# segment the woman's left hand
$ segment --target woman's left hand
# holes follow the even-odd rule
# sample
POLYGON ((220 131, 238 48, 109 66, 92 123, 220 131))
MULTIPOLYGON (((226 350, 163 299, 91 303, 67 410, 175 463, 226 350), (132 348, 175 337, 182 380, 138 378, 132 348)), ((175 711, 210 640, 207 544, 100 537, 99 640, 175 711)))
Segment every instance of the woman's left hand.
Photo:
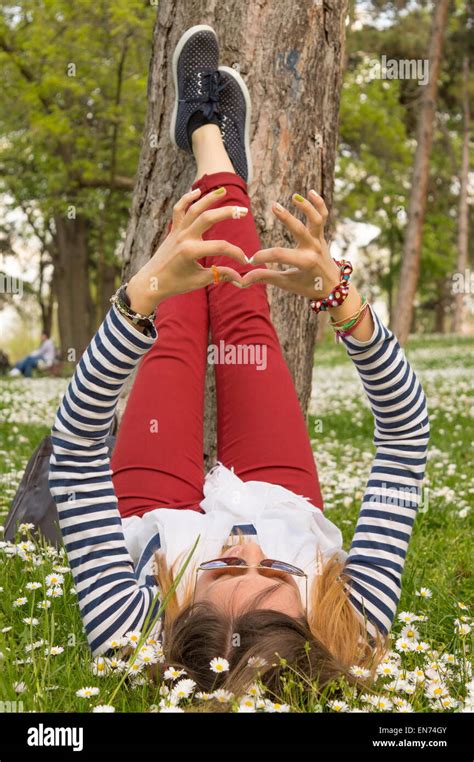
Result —
POLYGON ((331 256, 324 235, 324 226, 329 214, 323 199, 312 189, 308 194, 309 200, 296 193, 291 199, 306 216, 306 225, 277 203, 273 204, 272 211, 292 234, 298 244, 295 249, 275 247, 258 251, 250 260, 251 264, 277 263, 291 266, 288 270, 256 269, 244 275, 242 283, 244 287, 260 282, 272 284, 288 291, 313 299, 325 298, 340 280, 340 270, 331 256))

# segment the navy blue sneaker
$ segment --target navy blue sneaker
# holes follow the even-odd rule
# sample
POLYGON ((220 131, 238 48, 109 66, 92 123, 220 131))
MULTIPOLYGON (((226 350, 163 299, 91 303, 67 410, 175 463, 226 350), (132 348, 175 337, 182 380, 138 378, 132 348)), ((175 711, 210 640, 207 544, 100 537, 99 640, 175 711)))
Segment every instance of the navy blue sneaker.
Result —
POLYGON ((252 165, 249 140, 251 113, 251 98, 245 82, 235 69, 220 65, 219 70, 221 77, 221 89, 219 95, 219 124, 224 144, 227 152, 237 174, 249 184, 252 179, 252 165))
POLYGON ((215 31, 209 25, 197 25, 187 30, 180 39, 173 54, 172 67, 175 91, 175 103, 170 126, 170 136, 173 143, 178 147, 188 152, 193 152, 188 133, 188 124, 191 117, 197 112, 202 112, 205 118, 216 123, 219 106, 219 94, 222 87, 221 76, 218 70, 219 58, 219 47, 215 31))

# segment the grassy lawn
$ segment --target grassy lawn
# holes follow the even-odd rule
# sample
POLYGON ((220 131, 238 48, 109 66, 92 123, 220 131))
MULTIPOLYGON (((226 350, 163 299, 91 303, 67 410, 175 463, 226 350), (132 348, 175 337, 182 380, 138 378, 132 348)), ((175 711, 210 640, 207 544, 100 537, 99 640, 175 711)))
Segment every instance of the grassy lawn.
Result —
MULTIPOLYGON (((471 652, 470 607, 473 599, 472 558, 472 506, 474 495, 472 456, 474 397, 472 387, 474 339, 435 336, 412 339, 407 351, 427 393, 431 422, 431 443, 424 498, 409 549, 399 614, 406 614, 394 624, 392 648, 376 685, 370 690, 353 691, 341 681, 320 696, 294 675, 290 675, 279 697, 265 695, 255 700, 257 711, 462 711, 472 707, 473 684, 469 666, 471 652), (402 641, 419 642, 418 650, 407 649, 402 641), (419 632, 412 638, 404 628, 410 623, 419 632), (426 597, 419 594, 426 587, 426 597)), ((20 543, 15 544, 0 543, 0 701, 16 701, 20 711, 90 711, 99 705, 112 705, 115 711, 154 712, 168 689, 147 681, 145 669, 128 677, 124 663, 93 662, 86 644, 66 557, 50 548, 20 543), (61 575, 59 584, 48 591, 47 576, 54 573, 61 575), (75 693, 86 686, 97 689, 89 699, 75 693)), ((373 453, 372 420, 357 376, 341 345, 328 344, 317 351, 309 423, 328 515, 343 531, 346 548, 350 542, 373 453)), ((3 521, 29 455, 50 428, 56 407, 67 383, 64 379, 7 380, 0 380, 0 440, 2 492, 0 504, 0 525, 3 521)), ((197 708, 204 703, 193 696, 180 701, 183 710, 197 708)), ((238 710, 237 696, 227 706, 238 710)), ((163 686, 174 687, 170 679, 163 686)))

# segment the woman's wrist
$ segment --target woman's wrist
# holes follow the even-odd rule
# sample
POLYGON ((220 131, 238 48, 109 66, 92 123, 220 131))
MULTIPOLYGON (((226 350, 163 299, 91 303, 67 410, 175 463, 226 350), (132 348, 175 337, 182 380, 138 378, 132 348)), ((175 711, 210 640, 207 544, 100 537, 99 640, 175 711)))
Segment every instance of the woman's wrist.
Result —
POLYGON ((127 295, 130 301, 130 306, 133 311, 139 313, 146 315, 153 313, 162 300, 159 295, 158 284, 158 278, 152 278, 139 272, 131 278, 127 285, 126 290, 127 295))
MULTIPOLYGON (((350 318, 359 308, 361 304, 361 297, 353 283, 349 283, 349 292, 342 304, 328 309, 328 312, 334 321, 340 322, 350 318)), ((366 309, 365 313, 357 327, 351 332, 351 336, 360 341, 366 341, 371 337, 374 329, 374 322, 370 310, 366 309)))

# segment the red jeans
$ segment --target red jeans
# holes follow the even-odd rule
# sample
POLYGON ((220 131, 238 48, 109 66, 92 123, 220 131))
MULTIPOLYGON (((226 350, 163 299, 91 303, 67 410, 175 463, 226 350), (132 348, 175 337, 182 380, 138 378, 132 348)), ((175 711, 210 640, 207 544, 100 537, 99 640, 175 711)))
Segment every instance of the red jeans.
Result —
MULTIPOLYGON (((156 321, 158 339, 141 361, 119 431, 111 462, 114 484, 122 517, 142 514, 157 507, 200 510, 199 504, 203 497, 203 405, 207 362, 214 358, 216 375, 218 459, 244 481, 255 480, 277 484, 310 499, 312 504, 321 508, 323 504, 315 463, 299 402, 270 317, 265 284, 257 284, 243 291, 226 282, 170 298, 159 306, 156 321), (208 355, 208 333, 210 325, 215 356, 208 355), (235 351, 234 362, 225 364, 226 350, 235 351), (248 354, 238 352, 239 345, 247 347, 248 354)), ((219 222, 204 237, 211 239, 225 239, 241 247, 248 257, 261 247, 253 218, 249 213, 244 219, 219 222)), ((233 173, 219 173, 204 176, 192 187, 200 187, 203 194, 224 185, 227 189, 227 196, 215 203, 214 207, 231 204, 250 207, 245 181, 233 173)), ((226 257, 209 257, 199 261, 206 267, 216 264, 231 266, 243 274, 253 268, 226 257)))

